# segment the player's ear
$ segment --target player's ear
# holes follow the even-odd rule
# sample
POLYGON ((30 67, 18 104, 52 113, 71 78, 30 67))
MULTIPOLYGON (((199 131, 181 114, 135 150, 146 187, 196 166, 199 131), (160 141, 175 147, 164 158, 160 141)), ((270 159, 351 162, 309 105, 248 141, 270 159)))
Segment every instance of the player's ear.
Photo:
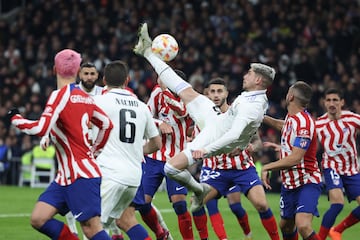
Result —
POLYGON ((102 79, 102 81, 104 85, 105 87, 106 85, 106 80, 104 76, 102 79))
POLYGON ((128 86, 128 84, 130 80, 130 76, 128 75, 126 78, 124 85, 124 86, 128 86))
POLYGON ((57 73, 55 65, 53 67, 53 74, 56 75, 57 73))

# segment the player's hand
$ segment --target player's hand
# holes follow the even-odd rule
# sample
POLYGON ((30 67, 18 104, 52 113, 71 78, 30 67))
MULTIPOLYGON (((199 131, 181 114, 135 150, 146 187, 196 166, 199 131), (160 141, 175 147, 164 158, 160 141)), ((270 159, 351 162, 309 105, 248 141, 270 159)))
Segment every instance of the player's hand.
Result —
POLYGON ((278 144, 277 144, 270 142, 264 142, 263 145, 264 147, 273 148, 275 152, 276 151, 279 152, 281 148, 282 147, 278 144))
POLYGON ((242 151, 241 150, 239 147, 234 148, 229 154, 229 157, 234 157, 240 155, 242 151))
POLYGON ((11 121, 12 117, 16 115, 16 114, 20 114, 19 110, 16 108, 11 108, 7 113, 7 117, 11 123, 11 121))
POLYGON ((197 150, 193 150, 192 153, 192 157, 195 159, 200 159, 204 158, 204 157, 207 153, 205 149, 201 149, 197 150))
POLYGON ((269 171, 266 167, 266 166, 265 164, 262 168, 261 173, 261 179, 265 188, 271 190, 272 188, 270 184, 269 177, 269 171))
POLYGON ((45 150, 49 147, 50 143, 50 140, 48 136, 43 136, 40 141, 40 147, 43 149, 41 150, 47 151, 45 150))
POLYGON ((165 122, 163 122, 159 125, 159 129, 162 134, 169 134, 173 133, 173 129, 171 125, 165 122))

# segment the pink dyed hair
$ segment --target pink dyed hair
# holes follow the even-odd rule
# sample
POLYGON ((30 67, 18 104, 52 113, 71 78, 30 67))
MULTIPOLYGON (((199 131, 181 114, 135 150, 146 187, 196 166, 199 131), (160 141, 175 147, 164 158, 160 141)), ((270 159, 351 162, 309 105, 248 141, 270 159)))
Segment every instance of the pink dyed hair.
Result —
POLYGON ((57 53, 54 59, 55 65, 55 70, 58 75, 64 78, 67 78, 76 76, 79 70, 81 61, 81 55, 75 51, 70 49, 65 49, 57 53))

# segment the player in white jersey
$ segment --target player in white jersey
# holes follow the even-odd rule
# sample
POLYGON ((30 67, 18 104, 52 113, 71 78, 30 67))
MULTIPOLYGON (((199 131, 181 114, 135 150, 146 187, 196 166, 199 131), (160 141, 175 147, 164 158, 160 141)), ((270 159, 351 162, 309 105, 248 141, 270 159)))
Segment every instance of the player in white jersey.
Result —
POLYGON ((219 115, 219 111, 213 102, 205 96, 195 91, 190 84, 180 78, 171 67, 152 53, 151 48, 152 41, 148 33, 147 24, 144 22, 139 31, 139 40, 133 51, 139 55, 144 56, 153 67, 166 86, 180 97, 186 106, 190 116, 200 128, 201 132, 186 149, 168 161, 165 166, 165 172, 169 177, 174 179, 195 193, 191 207, 192 212, 202 207, 204 198, 209 191, 209 186, 205 184, 199 184, 186 169, 190 165, 191 165, 198 159, 218 155, 224 153, 230 153, 234 148, 238 147, 242 150, 246 148, 251 138, 256 132, 261 123, 268 106, 268 102, 266 94, 266 89, 271 85, 275 75, 275 70, 267 65, 256 63, 251 64, 251 67, 244 77, 243 84, 244 92, 236 98, 229 110, 224 114, 219 115))
POLYGON ((142 170, 141 163, 143 159, 143 155, 151 153, 161 148, 161 141, 158 130, 146 104, 140 101, 124 88, 128 78, 128 67, 123 61, 115 61, 106 65, 104 71, 104 83, 106 84, 108 92, 103 95, 94 96, 95 103, 112 119, 114 127, 106 144, 103 150, 97 158, 103 177, 101 186, 102 208, 101 221, 106 227, 115 219, 118 226, 127 233, 130 238, 138 240, 150 238, 147 232, 136 220, 134 209, 129 206, 132 201, 141 182, 142 170), (149 139, 147 143, 143 147, 144 139, 149 139))
POLYGON ((327 112, 316 120, 316 127, 318 138, 323 150, 322 168, 330 203, 330 207, 324 214, 319 232, 319 236, 321 240, 325 240, 329 234, 332 239, 337 240, 341 239, 341 233, 346 229, 360 221, 360 175, 359 170, 358 155, 356 147, 356 139, 357 133, 360 129, 360 115, 350 111, 342 110, 342 108, 345 104, 343 94, 340 89, 328 89, 325 93, 324 105, 327 112), (349 201, 357 200, 358 206, 339 224, 332 228, 336 218, 343 208, 344 202, 344 197, 343 188, 349 201))
POLYGON ((310 115, 306 110, 312 95, 312 90, 310 86, 304 82, 298 81, 289 88, 286 99, 288 113, 285 120, 279 120, 266 116, 263 122, 281 131, 281 141, 280 160, 265 164, 262 169, 262 179, 265 187, 270 189, 268 178, 268 171, 273 170, 281 170, 282 186, 280 200, 280 213, 281 217, 280 226, 283 235, 283 239, 298 239, 298 231, 303 239, 312 240, 318 240, 319 238, 312 227, 312 222, 313 216, 320 216, 317 209, 318 199, 321 193, 321 175, 316 158, 317 140, 315 128, 315 124, 310 115))

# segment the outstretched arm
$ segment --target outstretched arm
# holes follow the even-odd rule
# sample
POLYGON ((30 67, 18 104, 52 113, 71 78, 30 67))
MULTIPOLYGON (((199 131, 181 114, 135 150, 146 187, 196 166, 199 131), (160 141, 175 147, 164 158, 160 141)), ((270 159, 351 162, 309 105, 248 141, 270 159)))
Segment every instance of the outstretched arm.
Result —
POLYGON ((276 119, 267 115, 266 114, 263 120, 263 124, 264 123, 270 126, 279 131, 281 131, 282 128, 284 124, 284 120, 276 119))

